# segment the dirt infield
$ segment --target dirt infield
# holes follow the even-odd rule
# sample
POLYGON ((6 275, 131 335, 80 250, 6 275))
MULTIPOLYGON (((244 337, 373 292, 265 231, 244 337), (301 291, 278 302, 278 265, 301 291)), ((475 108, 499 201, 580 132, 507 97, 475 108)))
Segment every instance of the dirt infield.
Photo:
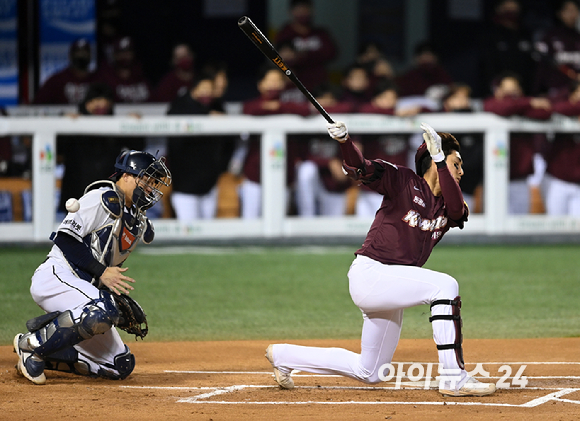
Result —
MULTIPOLYGON (((432 340, 402 340, 395 354, 394 366, 415 379, 402 376, 373 386, 341 377, 313 375, 299 373, 294 377, 297 388, 291 391, 281 390, 274 383, 269 364, 263 356, 267 341, 146 343, 128 343, 137 359, 137 367, 131 376, 123 381, 94 379, 47 371, 47 385, 37 387, 15 373, 15 357, 11 346, 0 347, 0 420, 60 420, 64 419, 119 420, 270 420, 274 419, 335 420, 403 420, 416 419, 439 420, 531 420, 535 419, 576 420, 580 418, 580 339, 467 340, 464 345, 468 371, 479 369, 477 376, 483 381, 496 383, 509 374, 502 382, 507 387, 488 397, 444 398, 435 389, 435 378, 430 382, 420 375, 436 362, 436 351, 432 340), (413 370, 409 370, 412 363, 417 363, 413 370)), ((359 341, 351 340, 288 341, 305 345, 344 347, 359 352, 359 341)))

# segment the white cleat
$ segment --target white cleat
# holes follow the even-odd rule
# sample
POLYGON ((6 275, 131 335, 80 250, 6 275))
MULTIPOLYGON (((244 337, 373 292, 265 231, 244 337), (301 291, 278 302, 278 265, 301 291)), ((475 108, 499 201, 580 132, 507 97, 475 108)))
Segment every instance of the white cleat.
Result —
POLYGON ((461 388, 457 390, 453 390, 439 389, 439 393, 445 396, 453 396, 457 397, 470 396, 483 396, 493 394, 496 390, 496 386, 492 383, 484 383, 480 382, 471 376, 467 381, 461 388))
POLYGON ((279 370, 274 364, 273 353, 273 345, 269 345, 266 350, 265 356, 271 364, 273 368, 274 373, 276 382, 278 383, 281 388, 286 389, 294 389, 294 382, 289 373, 284 373, 279 370))
POLYGON ((15 336, 13 341, 14 351, 18 356, 18 361, 16 367, 18 374, 25 377, 33 383, 39 385, 44 385, 46 382, 46 377, 44 373, 44 361, 34 358, 33 354, 22 350, 19 345, 20 340, 24 335, 20 333, 15 336))

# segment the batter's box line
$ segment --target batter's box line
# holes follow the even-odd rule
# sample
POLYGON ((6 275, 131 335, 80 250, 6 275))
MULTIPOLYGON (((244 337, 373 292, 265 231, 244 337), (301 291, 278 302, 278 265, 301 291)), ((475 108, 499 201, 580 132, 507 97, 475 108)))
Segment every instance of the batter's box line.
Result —
MULTIPOLYGON (((278 405, 282 404, 289 405, 315 404, 328 405, 374 405, 378 404, 385 405, 440 405, 477 406, 516 407, 532 408, 553 400, 576 404, 580 404, 580 401, 561 399, 562 396, 578 391, 578 388, 566 388, 539 398, 537 398, 523 404, 490 403, 484 402, 470 402, 442 401, 426 402, 390 401, 379 402, 375 401, 349 401, 339 402, 317 401, 291 402, 293 401, 276 402, 258 402, 238 401, 234 402, 224 401, 215 401, 201 400, 215 396, 230 393, 244 389, 248 387, 264 387, 262 386, 238 385, 220 389, 214 392, 196 396, 197 397, 179 399, 176 403, 213 404, 244 404, 248 405, 252 404, 263 405, 278 405)), ((315 388, 313 387, 304 387, 307 388, 315 388)))
MULTIPOLYGON (((175 402, 179 403, 230 404, 277 405, 281 404, 292 405, 312 404, 331 405, 342 405, 346 404, 355 405, 371 405, 375 404, 392 405, 453 405, 476 406, 524 407, 529 408, 538 406, 550 401, 556 401, 580 405, 580 401, 575 400, 563 399, 561 397, 574 392, 580 391, 580 388, 566 388, 562 389, 554 388, 546 388, 544 389, 558 390, 549 394, 532 400, 523 404, 512 404, 500 403, 441 401, 425 402, 373 401, 349 401, 339 402, 317 401, 283 401, 263 402, 233 401, 211 401, 207 399, 217 396, 253 388, 276 388, 279 386, 253 385, 235 385, 226 387, 161 387, 139 386, 119 386, 125 388, 157 389, 178 390, 214 390, 210 392, 187 398, 180 398, 175 402)), ((393 390, 393 388, 385 387, 361 387, 339 386, 297 386, 296 389, 339 390, 393 390)))
MULTIPOLYGON (((164 373, 183 374, 225 374, 248 375, 264 375, 273 376, 272 371, 199 371, 187 370, 183 371, 175 370, 164 370, 164 373)), ((580 376, 524 376, 528 379, 545 380, 563 379, 572 380, 576 380, 580 379, 580 376)), ((345 376, 337 375, 315 374, 296 374, 301 372, 299 371, 292 371, 292 377, 301 377, 342 378, 345 376)), ((475 378, 482 379, 500 379, 508 380, 519 379, 519 377, 511 376, 475 376, 475 378)), ((406 375, 401 378, 408 378, 406 375)))

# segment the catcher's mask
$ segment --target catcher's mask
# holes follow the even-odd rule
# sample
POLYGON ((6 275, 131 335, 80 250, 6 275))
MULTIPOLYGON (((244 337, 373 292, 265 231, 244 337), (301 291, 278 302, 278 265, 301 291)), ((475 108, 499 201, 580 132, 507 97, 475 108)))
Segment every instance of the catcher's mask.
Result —
POLYGON ((160 190, 163 186, 170 187, 172 180, 171 174, 165 163, 165 157, 156 158, 147 152, 131 150, 122 152, 118 157, 115 164, 117 171, 112 177, 118 176, 124 173, 128 173, 136 176, 137 180, 137 186, 134 190, 132 200, 138 210, 146 210, 152 207, 156 202, 160 200, 163 194, 160 190))

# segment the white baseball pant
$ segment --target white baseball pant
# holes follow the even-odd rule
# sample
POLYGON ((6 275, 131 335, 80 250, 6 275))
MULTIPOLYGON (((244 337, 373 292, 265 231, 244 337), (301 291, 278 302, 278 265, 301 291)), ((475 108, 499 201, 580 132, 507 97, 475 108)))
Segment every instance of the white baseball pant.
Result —
MULTIPOLYGON (((404 309, 418 305, 427 304, 439 299, 454 299, 458 294, 458 285, 455 279, 448 275, 419 267, 395 265, 386 265, 364 256, 357 256, 351 266, 348 274, 350 294, 354 302, 363 312, 363 324, 360 354, 345 349, 309 347, 287 344, 276 344, 273 348, 274 365, 283 372, 298 370, 314 373, 346 376, 367 383, 376 383, 380 381, 379 375, 388 375, 380 372, 381 366, 391 362, 400 337, 404 309)), ((455 340, 456 333, 453 320, 433 320, 432 325, 435 344, 452 344, 455 340)), ((439 361, 443 369, 460 369, 454 350, 438 350, 439 361)), ((452 307, 448 305, 437 305, 432 308, 432 315, 452 315, 452 307)), ((461 370, 456 389, 461 388, 468 377, 466 370, 461 370)))
MULTIPOLYGON (((87 281, 81 279, 74 274, 69 267, 65 267, 57 259, 49 258, 36 270, 32 278, 30 290, 33 300, 47 313, 58 311, 63 312, 69 309, 76 320, 82 312, 87 303, 100 297, 100 293, 98 289, 87 281)), ((115 356, 125 352, 125 346, 117 330, 113 327, 103 334, 96 335, 89 339, 85 340, 74 346, 83 360, 89 364, 92 373, 98 373, 101 368, 110 371, 114 361, 115 356)))

